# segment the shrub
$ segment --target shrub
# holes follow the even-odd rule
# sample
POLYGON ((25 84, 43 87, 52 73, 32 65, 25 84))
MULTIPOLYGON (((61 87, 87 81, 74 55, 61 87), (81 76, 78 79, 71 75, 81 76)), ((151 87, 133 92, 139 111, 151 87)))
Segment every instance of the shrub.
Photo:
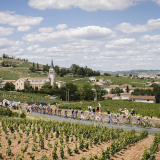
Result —
POLYGON ((26 118, 26 114, 25 111, 22 111, 22 113, 20 115, 21 118, 26 118))

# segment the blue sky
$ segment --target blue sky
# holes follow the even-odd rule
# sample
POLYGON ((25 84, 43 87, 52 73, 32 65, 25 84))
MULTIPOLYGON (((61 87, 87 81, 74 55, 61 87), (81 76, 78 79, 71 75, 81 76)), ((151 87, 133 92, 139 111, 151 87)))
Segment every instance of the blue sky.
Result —
POLYGON ((51 57, 53 58, 54 64, 63 67, 69 67, 73 64, 77 64, 81 66, 87 66, 95 70, 112 71, 118 71, 136 69, 159 69, 160 53, 160 0, 80 0, 0 0, 0 51, 1 55, 4 53, 17 58, 19 57, 27 59, 32 62, 44 64, 50 64, 51 57))

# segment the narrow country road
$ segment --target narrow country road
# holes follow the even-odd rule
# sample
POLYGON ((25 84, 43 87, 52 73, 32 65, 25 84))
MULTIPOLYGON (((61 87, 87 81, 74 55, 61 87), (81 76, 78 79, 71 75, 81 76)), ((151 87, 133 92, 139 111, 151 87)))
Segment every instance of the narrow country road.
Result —
MULTIPOLYGON (((80 123, 89 125, 94 123, 93 122, 87 121, 78 120, 69 118, 66 118, 54 115, 51 116, 47 114, 41 114, 36 112, 32 112, 31 115, 40 116, 45 117, 52 120, 63 121, 74 123, 80 123)), ((101 124, 103 123, 95 122, 96 125, 102 124, 100 125, 106 126, 112 128, 112 127, 115 128, 123 128, 124 130, 128 130, 135 129, 136 132, 141 132, 139 131, 144 130, 144 128, 142 128, 134 126, 130 127, 131 126, 120 125, 116 125, 105 123, 101 124)), ((160 129, 156 128, 151 128, 149 129, 145 129, 149 131, 148 132, 152 134, 157 133, 159 133, 160 131, 160 129)))

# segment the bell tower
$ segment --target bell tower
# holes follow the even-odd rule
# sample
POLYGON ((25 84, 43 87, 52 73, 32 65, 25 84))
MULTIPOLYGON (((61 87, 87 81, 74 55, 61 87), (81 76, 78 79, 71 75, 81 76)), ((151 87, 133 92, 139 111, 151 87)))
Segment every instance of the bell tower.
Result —
POLYGON ((55 81, 55 72, 53 62, 53 60, 51 60, 51 66, 49 70, 49 76, 51 84, 52 85, 54 85, 55 81))

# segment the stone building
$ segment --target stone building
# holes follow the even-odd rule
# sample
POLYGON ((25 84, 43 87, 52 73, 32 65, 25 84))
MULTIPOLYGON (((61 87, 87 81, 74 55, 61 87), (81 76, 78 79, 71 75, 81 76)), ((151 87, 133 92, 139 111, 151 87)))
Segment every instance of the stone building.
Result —
POLYGON ((42 87, 46 82, 50 82, 52 86, 53 84, 54 86, 54 82, 55 83, 57 84, 59 88, 65 85, 66 83, 61 81, 59 82, 58 80, 56 83, 55 79, 55 72, 53 62, 53 60, 51 60, 51 66, 49 70, 49 76, 46 78, 19 78, 15 83, 15 88, 16 90, 19 89, 21 90, 25 88, 25 83, 26 85, 28 84, 34 88, 35 90, 35 87, 38 87, 38 89, 42 88, 42 87))

